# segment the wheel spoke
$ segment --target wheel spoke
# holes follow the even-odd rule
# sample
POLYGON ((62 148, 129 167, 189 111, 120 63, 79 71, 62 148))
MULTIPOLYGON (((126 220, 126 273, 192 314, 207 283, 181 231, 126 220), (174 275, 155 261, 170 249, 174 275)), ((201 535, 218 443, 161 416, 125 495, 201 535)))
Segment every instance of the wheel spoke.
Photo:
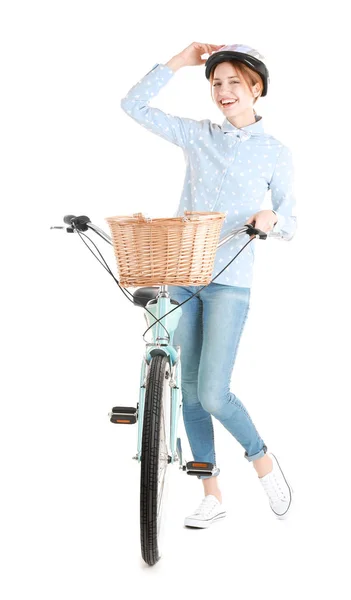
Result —
MULTIPOLYGON (((158 521, 158 532, 160 528, 160 520, 163 497, 164 485, 166 471, 168 464, 168 450, 166 441, 165 420, 165 414, 164 410, 165 404, 168 400, 169 387, 168 380, 165 376, 163 390, 161 411, 160 420, 160 431, 159 454, 159 464, 158 487, 158 507, 157 511, 158 521)), ((166 376, 167 368, 165 374, 166 376)))

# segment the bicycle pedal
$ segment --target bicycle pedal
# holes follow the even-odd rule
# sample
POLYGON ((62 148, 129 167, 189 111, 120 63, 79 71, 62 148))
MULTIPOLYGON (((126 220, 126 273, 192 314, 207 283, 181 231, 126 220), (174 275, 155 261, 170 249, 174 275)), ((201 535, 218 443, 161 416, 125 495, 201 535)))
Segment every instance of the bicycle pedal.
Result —
POLYGON ((210 462, 205 462, 191 461, 186 463, 186 470, 188 475, 211 475, 214 473, 215 469, 214 464, 210 462))
POLYGON ((133 424, 137 422, 138 415, 137 408, 133 407, 127 407, 117 406, 112 408, 112 412, 109 414, 111 423, 128 424, 133 424))

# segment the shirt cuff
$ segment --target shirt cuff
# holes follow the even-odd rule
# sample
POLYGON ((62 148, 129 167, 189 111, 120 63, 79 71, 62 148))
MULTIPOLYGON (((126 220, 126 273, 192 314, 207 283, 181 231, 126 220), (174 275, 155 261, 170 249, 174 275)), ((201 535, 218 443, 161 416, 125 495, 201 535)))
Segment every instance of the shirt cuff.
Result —
POLYGON ((274 232, 280 232, 283 225, 285 222, 285 217, 272 209, 271 209, 274 214, 275 214, 277 218, 277 222, 276 223, 273 227, 272 230, 274 232))
POLYGON ((156 63, 152 68, 146 75, 147 75, 153 71, 157 66, 159 66, 160 63, 156 63))

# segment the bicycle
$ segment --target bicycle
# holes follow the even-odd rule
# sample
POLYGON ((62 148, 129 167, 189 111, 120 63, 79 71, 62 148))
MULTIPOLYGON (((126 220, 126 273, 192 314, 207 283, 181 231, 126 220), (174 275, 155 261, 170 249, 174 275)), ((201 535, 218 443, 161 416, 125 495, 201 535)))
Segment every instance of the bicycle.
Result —
MULTIPOLYGON (((177 435, 179 420, 182 409, 181 384, 181 347, 173 345, 174 334, 182 313, 181 306, 201 291, 207 285, 203 286, 189 298, 181 303, 170 298, 167 285, 160 286, 140 287, 132 293, 128 292, 134 305, 144 308, 144 314, 148 327, 144 334, 151 329, 153 333, 152 341, 147 343, 141 366, 139 400, 136 407, 124 406, 114 406, 108 414, 113 424, 138 424, 137 445, 137 452, 132 458, 141 463, 140 488, 140 537, 142 558, 151 567, 161 558, 162 513, 167 465, 179 462, 179 469, 194 477, 201 474, 212 475, 217 466, 208 462, 189 461, 183 460, 181 439, 177 435), (161 328, 168 333, 164 338, 161 328)), ((66 215, 63 220, 68 227, 62 226, 50 227, 54 229, 65 229, 70 233, 77 232, 84 242, 82 234, 89 229, 113 246, 112 238, 100 228, 93 224, 87 216, 66 215)), ((235 237, 247 233, 251 238, 236 255, 210 282, 214 281, 257 235, 261 239, 266 239, 268 234, 248 224, 230 231, 218 244, 217 249, 235 237)), ((105 265, 94 255, 115 280, 119 287, 124 291, 103 258, 105 265)))

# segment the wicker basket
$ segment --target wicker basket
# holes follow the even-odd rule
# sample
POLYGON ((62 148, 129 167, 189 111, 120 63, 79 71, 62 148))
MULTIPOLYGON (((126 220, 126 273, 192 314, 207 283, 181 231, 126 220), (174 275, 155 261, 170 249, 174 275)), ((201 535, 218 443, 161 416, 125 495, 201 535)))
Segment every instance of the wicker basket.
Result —
POLYGON ((184 211, 185 215, 177 217, 152 219, 144 217, 141 213, 136 213, 131 216, 118 216, 105 218, 110 227, 121 287, 173 285, 204 285, 210 283, 220 233, 226 214, 219 212, 208 212, 184 211))

